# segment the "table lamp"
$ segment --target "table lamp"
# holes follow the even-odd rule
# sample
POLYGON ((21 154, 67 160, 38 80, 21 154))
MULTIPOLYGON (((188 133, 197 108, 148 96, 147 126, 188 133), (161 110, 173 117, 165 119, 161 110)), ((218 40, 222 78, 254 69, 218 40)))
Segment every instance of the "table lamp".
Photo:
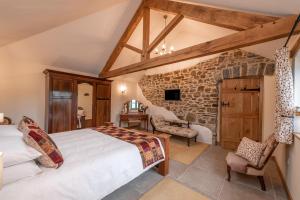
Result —
POLYGON ((0 123, 3 123, 4 121, 4 113, 0 113, 0 123))
POLYGON ((4 153, 0 152, 0 190, 2 188, 3 180, 3 154, 4 153))

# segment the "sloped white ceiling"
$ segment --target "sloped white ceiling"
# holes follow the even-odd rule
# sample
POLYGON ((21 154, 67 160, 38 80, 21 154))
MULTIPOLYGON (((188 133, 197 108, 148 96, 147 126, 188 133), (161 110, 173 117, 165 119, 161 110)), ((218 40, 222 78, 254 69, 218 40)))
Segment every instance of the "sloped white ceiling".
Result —
POLYGON ((0 0, 0 46, 19 40, 50 29, 77 19, 95 12, 100 11, 127 0, 111 0, 107 1, 91 0, 25 0, 0 0))
POLYGON ((14 59, 22 60, 28 62, 40 63, 44 65, 48 65, 97 74, 100 72, 100 68, 104 65, 107 59, 111 53, 115 45, 121 36, 135 12, 140 3, 140 0, 127 0, 117 1, 113 0, 111 5, 104 7, 99 11, 66 24, 58 26, 49 30, 10 44, 3 47, 14 59))
MULTIPOLYGON (((111 53, 135 12, 141 1, 142 0, 111 0, 107 1, 91 0, 53 0, 49 1, 31 0, 0 0, 0 47, 0 51, 10 55, 14 59, 37 63, 97 74, 101 71, 111 53)), ((186 19, 184 19, 167 38, 167 43, 174 45, 177 50, 193 44, 203 42, 227 35, 235 31, 205 24, 186 19)), ((218 7, 223 7, 240 10, 278 15, 297 14, 300 10, 300 0, 275 0, 269 1, 253 0, 249 1, 239 0, 189 0, 189 2, 204 4, 209 4, 218 7)), ((282 45, 283 40, 278 40, 273 42, 247 48, 254 52, 268 54, 263 56, 272 57, 274 49, 282 45)), ((151 39, 153 40, 163 27, 162 13, 152 11, 151 14, 151 39)), ((139 55, 135 54, 129 50, 124 50, 114 67, 120 67, 139 59, 139 55)), ((133 35, 129 42, 131 44, 141 48, 141 36, 142 24, 140 24, 137 30, 133 35)), ((171 15, 168 20, 171 20, 171 15)))
POLYGON ((207 4, 213 6, 231 9, 235 10, 239 10, 249 12, 259 13, 273 15, 284 15, 299 14, 300 10, 300 1, 298 0, 188 0, 184 2, 190 2, 202 4, 207 4))

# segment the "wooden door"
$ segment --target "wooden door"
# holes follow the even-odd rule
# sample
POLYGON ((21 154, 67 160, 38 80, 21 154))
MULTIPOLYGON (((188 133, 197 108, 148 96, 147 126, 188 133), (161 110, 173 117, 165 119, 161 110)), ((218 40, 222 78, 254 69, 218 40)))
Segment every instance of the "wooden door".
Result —
POLYGON ((240 142, 240 141, 244 136, 257 141, 261 141, 261 84, 261 80, 258 78, 251 78, 247 79, 234 79, 224 80, 221 87, 221 125, 220 132, 221 146, 225 148, 232 149, 236 149, 240 142))
POLYGON ((100 83, 101 84, 97 84, 97 91, 96 110, 96 126, 99 126, 104 125, 105 122, 110 122, 111 104, 111 86, 110 84, 100 83))
POLYGON ((98 84, 97 87, 97 98, 100 99, 111 99, 111 88, 110 84, 98 84))
POLYGON ((96 113, 96 126, 99 126, 104 125, 105 122, 110 122, 110 117, 111 105, 110 100, 97 100, 96 113))
POLYGON ((53 133, 65 131, 69 131, 73 129, 74 116, 73 112, 75 112, 74 109, 73 93, 74 89, 74 83, 72 79, 70 79, 62 77, 56 77, 51 80, 51 81, 50 98, 49 107, 50 121, 49 119, 48 131, 49 133, 53 133))

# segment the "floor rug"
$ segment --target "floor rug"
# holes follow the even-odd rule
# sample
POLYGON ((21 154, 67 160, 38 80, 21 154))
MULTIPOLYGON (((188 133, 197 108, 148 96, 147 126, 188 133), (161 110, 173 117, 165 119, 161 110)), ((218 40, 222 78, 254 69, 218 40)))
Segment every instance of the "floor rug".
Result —
POLYGON ((151 190, 145 193, 140 199, 141 200, 185 200, 183 199, 190 200, 208 200, 210 199, 201 194, 196 192, 193 190, 189 188, 170 178, 165 178, 151 189, 151 190))
POLYGON ((175 160, 179 162, 183 163, 187 165, 191 164, 200 154, 202 154, 209 145, 204 143, 199 142, 195 143, 191 141, 190 146, 187 146, 187 144, 186 139, 176 138, 172 137, 171 139, 170 146, 170 159, 175 160))

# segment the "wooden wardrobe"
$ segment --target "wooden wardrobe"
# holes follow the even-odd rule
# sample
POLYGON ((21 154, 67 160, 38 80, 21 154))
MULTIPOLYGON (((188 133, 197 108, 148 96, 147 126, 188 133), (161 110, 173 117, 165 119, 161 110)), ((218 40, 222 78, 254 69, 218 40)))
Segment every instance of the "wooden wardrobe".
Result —
POLYGON ((46 81, 45 124, 47 133, 53 133, 73 130, 77 129, 78 95, 78 84, 83 83, 87 83, 93 87, 92 91, 92 117, 91 121, 88 126, 94 127, 97 126, 104 125, 104 122, 110 122, 111 102, 111 81, 104 79, 97 78, 93 77, 74 74, 51 70, 48 69, 43 72, 46 76, 46 81))
POLYGON ((220 142, 222 147, 228 149, 236 149, 240 142, 243 137, 247 137, 256 141, 261 141, 262 137, 262 126, 263 92, 263 77, 251 77, 249 78, 231 79, 225 80, 221 83, 220 104, 220 119, 221 117, 220 126, 220 142))

